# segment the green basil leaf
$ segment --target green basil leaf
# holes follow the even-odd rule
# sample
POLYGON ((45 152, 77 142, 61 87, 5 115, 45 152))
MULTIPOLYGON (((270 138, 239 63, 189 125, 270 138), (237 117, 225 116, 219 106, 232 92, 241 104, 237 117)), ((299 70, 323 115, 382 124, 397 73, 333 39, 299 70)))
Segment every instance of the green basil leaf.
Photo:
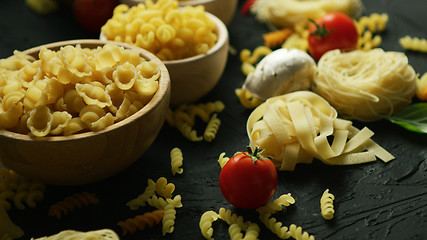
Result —
POLYGON ((427 103, 415 103, 417 104, 412 104, 395 114, 391 116, 385 118, 391 122, 396 124, 408 130, 419 133, 427 133, 427 103))

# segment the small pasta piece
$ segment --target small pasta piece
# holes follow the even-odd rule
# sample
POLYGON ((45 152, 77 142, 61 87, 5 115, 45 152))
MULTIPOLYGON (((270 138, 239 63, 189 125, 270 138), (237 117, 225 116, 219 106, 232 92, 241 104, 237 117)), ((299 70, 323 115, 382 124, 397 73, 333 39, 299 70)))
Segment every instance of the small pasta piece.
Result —
POLYGON ((412 37, 407 35, 408 36, 403 37, 399 39, 399 43, 403 49, 408 50, 422 52, 426 53, 427 51, 427 39, 425 38, 412 37))
POLYGON ((235 93, 239 100, 241 104, 245 107, 249 109, 251 109, 255 108, 264 102, 264 101, 251 94, 250 92, 242 88, 237 88, 239 89, 235 89, 235 93))
POLYGON ((159 224, 162 220, 163 218, 164 210, 153 210, 155 211, 145 213, 141 215, 138 215, 133 218, 129 218, 123 221, 119 221, 116 225, 120 226, 123 232, 122 235, 124 236, 128 234, 126 233, 135 233, 138 228, 140 231, 144 230, 147 225, 151 227, 155 224, 159 224))
POLYGON ((164 177, 160 177, 156 182, 155 186, 155 190, 157 194, 165 198, 171 198, 173 193, 175 189, 175 185, 172 183, 168 183, 166 178, 164 177))
POLYGON ((80 132, 88 128, 86 124, 78 117, 76 117, 69 120, 67 125, 64 127, 63 132, 64 136, 66 136, 80 132))
POLYGON ((103 108, 100 107, 96 105, 86 105, 86 106, 82 108, 79 114, 80 119, 87 125, 89 125, 97 121, 106 114, 103 108))
POLYGON ((180 195, 176 195, 173 199, 171 198, 169 198, 165 199, 161 197, 156 197, 158 196, 154 195, 147 199, 147 202, 149 205, 158 209, 165 209, 166 206, 170 204, 176 208, 179 208, 183 206, 181 201, 181 197, 180 195))
POLYGON ((136 198, 130 201, 126 204, 131 210, 136 210, 140 208, 138 207, 141 207, 145 206, 147 201, 153 196, 155 196, 155 187, 156 183, 153 180, 149 179, 147 180, 148 184, 143 193, 136 198))
POLYGON ((200 219, 199 223, 199 227, 203 236, 206 238, 204 239, 212 240, 213 231, 212 224, 215 221, 219 218, 219 216, 215 211, 211 211, 211 210, 203 213, 200 219))
POLYGON ((77 83, 75 86, 78 94, 83 98, 84 102, 88 105, 96 105, 102 108, 113 105, 112 104, 111 99, 109 95, 107 94, 103 88, 89 84, 83 84, 77 83))
POLYGON ((221 153, 218 159, 218 162, 221 168, 222 169, 228 161, 230 158, 228 157, 223 157, 225 156, 225 152, 221 153))
POLYGON ((172 173, 173 175, 178 174, 182 174, 183 172, 183 168, 181 167, 183 164, 183 156, 182 152, 180 148, 175 147, 175 148, 172 149, 170 153, 171 161, 172 173))
POLYGON ((72 118, 72 115, 65 111, 56 111, 52 113, 52 120, 50 134, 57 135, 59 135, 63 133, 63 130, 68 123, 72 118))
POLYGON ((296 224, 291 224, 289 228, 289 232, 292 237, 297 240, 315 240, 315 237, 306 232, 302 232, 302 228, 299 226, 294 225, 296 224))
POLYGON ((335 198, 335 197, 333 194, 329 193, 329 189, 326 189, 323 193, 320 200, 321 213, 324 219, 329 220, 331 220, 334 216, 335 211, 334 208, 333 202, 335 198))
POLYGON ((212 115, 212 116, 208 123, 203 136, 206 141, 210 142, 214 141, 213 140, 216 136, 218 130, 221 123, 221 120, 218 118, 216 113, 212 115))
POLYGON ((99 203, 99 199, 93 194, 87 192, 83 192, 81 193, 77 193, 73 195, 65 197, 64 200, 62 200, 52 205, 49 209, 49 216, 53 216, 57 218, 57 219, 61 219, 62 217, 70 212, 75 210, 77 208, 82 208, 83 206, 87 206, 90 204, 95 204, 95 205, 99 203))
POLYGON ((34 109, 30 111, 29 117, 27 121, 27 126, 33 136, 42 137, 48 135, 51 129, 51 125, 53 118, 52 114, 50 110, 47 106, 42 106, 34 109))
POLYGON ((24 231, 18 226, 14 223, 12 221, 4 208, 0 207, 0 223, 1 221, 0 228, 0 238, 6 237, 5 239, 17 239, 23 236, 24 235, 24 231), (8 235, 9 238, 7 238, 8 235))
POLYGON ((256 63, 265 56, 272 52, 272 49, 266 46, 258 46, 252 52, 248 49, 243 49, 240 53, 240 58, 241 62, 247 62, 253 65, 254 64, 256 63))
POLYGON ((164 212, 162 222, 162 233, 164 237, 167 233, 171 233, 174 231, 174 227, 176 216, 176 212, 175 207, 171 204, 169 204, 164 207, 164 212))
POLYGON ((176 123, 176 126, 179 131, 183 134, 183 136, 189 140, 195 142, 204 140, 202 136, 198 136, 196 130, 195 130, 187 123, 183 121, 184 122, 180 122, 176 123))
POLYGON ((135 71, 135 66, 127 62, 122 65, 118 66, 116 70, 112 73, 112 77, 118 88, 123 90, 127 90, 131 89, 136 81, 138 76, 136 70, 135 71))
POLYGON ((284 239, 288 239, 291 235, 287 226, 282 226, 284 225, 280 222, 278 222, 276 218, 272 217, 269 217, 272 215, 268 213, 267 214, 263 214, 259 216, 260 221, 273 233, 277 235, 279 238, 284 239))

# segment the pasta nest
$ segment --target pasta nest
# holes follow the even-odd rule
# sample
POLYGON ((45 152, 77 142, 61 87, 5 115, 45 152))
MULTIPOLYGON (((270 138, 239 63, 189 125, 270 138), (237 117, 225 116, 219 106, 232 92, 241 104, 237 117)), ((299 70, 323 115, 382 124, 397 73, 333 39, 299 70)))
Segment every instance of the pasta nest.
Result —
POLYGON ((341 12, 352 17, 357 18, 360 16, 363 10, 363 3, 359 0, 283 0, 260 0, 255 2, 251 8, 252 13, 256 14, 257 19, 263 22, 268 22, 278 27, 294 27, 302 21, 308 22, 308 19, 317 19, 330 12, 341 12))
POLYGON ((398 52, 386 52, 381 49, 372 49, 374 50, 364 51, 359 50, 345 53, 341 53, 338 49, 327 53, 319 60, 317 72, 314 81, 313 91, 325 98, 339 113, 343 118, 365 121, 373 121, 378 120, 385 116, 389 116, 397 112, 411 103, 416 91, 416 81, 418 77, 413 67, 408 64, 408 59, 404 53, 398 52))
POLYGON ((254 110, 249 117, 247 123, 247 131, 252 149, 258 147, 264 149, 263 155, 270 157, 279 170, 294 170, 296 163, 311 163, 314 157, 327 164, 334 165, 347 165, 375 161, 377 156, 386 162, 394 158, 391 154, 383 149, 369 138, 374 134, 367 128, 360 130, 352 126, 352 121, 337 118, 337 111, 322 97, 311 91, 297 91, 287 94, 270 98, 254 110))

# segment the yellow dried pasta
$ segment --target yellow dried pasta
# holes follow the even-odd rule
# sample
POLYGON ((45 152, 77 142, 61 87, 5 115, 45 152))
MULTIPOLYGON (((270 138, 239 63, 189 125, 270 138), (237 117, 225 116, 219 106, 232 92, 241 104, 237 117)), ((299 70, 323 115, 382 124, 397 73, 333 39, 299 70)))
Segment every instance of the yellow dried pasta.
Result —
POLYGON ((377 157, 386 162, 394 158, 393 156, 370 139, 374 133, 367 128, 359 130, 352 126, 352 122, 337 118, 337 112, 325 99, 310 91, 298 91, 269 99, 254 110, 249 117, 247 123, 247 131, 252 149, 256 147, 265 149, 264 155, 271 157, 273 162, 279 170, 294 170, 296 163, 311 163, 312 159, 316 158, 327 164, 336 165, 344 165, 375 161, 377 157), (333 138, 330 144, 328 138, 333 138))
POLYGON ((181 174, 183 173, 183 169, 181 167, 183 164, 183 157, 181 149, 177 147, 176 147, 172 149, 170 153, 171 161, 172 173, 173 175, 177 174, 181 174))
POLYGON ((412 37, 407 35, 399 39, 399 43, 403 49, 407 50, 422 52, 427 52, 427 39, 425 38, 412 37))
POLYGON ((320 199, 320 203, 321 213, 324 219, 329 220, 331 220, 334 216, 335 211, 334 208, 333 202, 335 198, 335 196, 329 192, 329 189, 326 189, 323 193, 320 199))
POLYGON ((101 29, 102 34, 108 39, 116 41, 129 43, 143 48, 153 53, 162 60, 173 60, 185 58, 205 53, 214 46, 217 40, 216 26, 210 19, 206 13, 202 5, 194 7, 188 6, 178 10, 178 0, 162 0, 154 2, 149 0, 135 6, 129 7, 121 4, 116 7, 111 18, 105 24, 101 29))
POLYGON ((37 60, 16 50, 13 56, 0 60, 0 100, 0 128, 40 137, 51 135, 69 135, 86 131, 99 131, 131 115, 143 107, 151 100, 158 89, 158 81, 160 77, 159 65, 152 61, 148 61, 139 55, 138 51, 124 48, 112 43, 108 43, 101 47, 90 49, 79 46, 66 45, 55 51, 42 47, 37 60), (89 120, 88 115, 97 115, 96 119, 89 120), (98 109, 103 109, 104 113, 100 115, 98 109), (94 111, 96 105, 98 110, 94 111))

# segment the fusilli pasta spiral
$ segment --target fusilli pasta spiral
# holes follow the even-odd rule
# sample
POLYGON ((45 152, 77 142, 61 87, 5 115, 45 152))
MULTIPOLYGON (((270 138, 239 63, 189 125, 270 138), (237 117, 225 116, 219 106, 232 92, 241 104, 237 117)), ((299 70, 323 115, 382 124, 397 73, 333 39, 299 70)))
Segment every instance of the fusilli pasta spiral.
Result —
POLYGON ((159 224, 162 220, 163 218, 164 210, 153 210, 155 211, 145 213, 141 215, 138 215, 133 218, 129 218, 123 221, 119 221, 116 225, 120 226, 123 232, 122 235, 126 235, 128 233, 135 233, 138 228, 140 231, 144 230, 147 225, 151 227, 155 224, 159 224))
POLYGON ((335 197, 333 194, 329 193, 329 189, 326 189, 323 193, 320 200, 321 213, 324 219, 329 220, 333 218, 335 212, 333 202, 335 198, 335 197))
POLYGON ((183 172, 183 168, 180 167, 183 165, 183 155, 181 149, 177 147, 176 147, 172 149, 170 153, 171 161, 172 173, 173 175, 178 174, 182 174, 183 172))
POLYGON ((53 216, 57 218, 58 219, 62 218, 62 216, 67 214, 71 211, 73 211, 77 208, 82 208, 83 206, 87 206, 90 204, 97 204, 99 203, 99 199, 93 194, 87 192, 83 192, 81 193, 77 193, 70 196, 65 197, 64 200, 58 202, 52 205, 49 209, 49 216, 53 216))

